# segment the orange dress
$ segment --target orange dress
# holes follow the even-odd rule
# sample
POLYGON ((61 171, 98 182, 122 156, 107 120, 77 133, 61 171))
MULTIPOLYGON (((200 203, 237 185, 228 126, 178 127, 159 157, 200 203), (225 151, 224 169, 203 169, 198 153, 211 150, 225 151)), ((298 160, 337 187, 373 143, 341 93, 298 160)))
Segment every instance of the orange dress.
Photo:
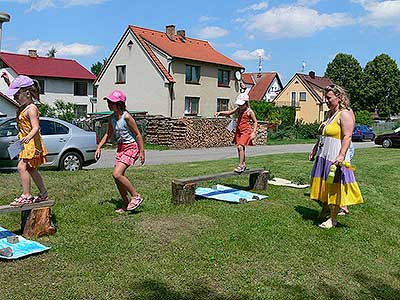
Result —
MULTIPOLYGON (((26 160, 29 166, 35 169, 47 161, 45 157, 48 153, 48 152, 44 145, 43 141, 39 132, 26 144, 24 144, 24 148, 19 155, 19 158, 26 160)), ((32 129, 32 125, 30 121, 28 116, 25 115, 26 110, 32 105, 35 106, 34 109, 37 109, 34 104, 30 104, 18 115, 17 120, 18 127, 19 131, 19 139, 27 136, 32 129)))
POLYGON ((238 117, 236 130, 234 138, 234 143, 237 145, 253 145, 253 143, 251 139, 250 139, 252 131, 251 125, 250 122, 250 114, 251 110, 249 107, 247 110, 239 114, 239 117, 238 117))

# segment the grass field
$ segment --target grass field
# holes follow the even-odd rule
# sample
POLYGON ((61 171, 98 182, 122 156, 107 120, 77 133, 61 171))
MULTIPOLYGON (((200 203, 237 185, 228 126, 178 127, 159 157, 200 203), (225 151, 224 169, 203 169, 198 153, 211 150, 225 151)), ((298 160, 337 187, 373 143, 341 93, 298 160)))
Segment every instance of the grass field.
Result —
MULTIPOLYGON (((42 171, 51 196, 56 202, 53 212, 58 232, 54 236, 37 239, 42 243, 52 247, 49 252, 16 261, 0 261, 0 299, 177 299, 181 300, 198 299, 212 300, 223 299, 400 299, 400 211, 399 200, 400 149, 373 148, 357 150, 354 162, 358 169, 356 175, 365 199, 365 204, 350 208, 349 216, 339 217, 339 228, 328 230, 317 228, 319 206, 308 199, 307 190, 270 186, 267 200, 238 205, 200 199, 194 205, 171 205, 170 179, 231 170, 236 164, 236 159, 213 162, 205 162, 131 168, 127 174, 145 198, 143 206, 134 214, 116 215, 114 210, 121 202, 111 176, 111 169, 72 172, 42 171)), ((264 167, 271 170, 275 176, 290 179, 302 174, 307 177, 313 165, 306 160, 307 154, 288 154, 248 158, 249 167, 264 167)), ((0 174, 0 204, 6 204, 21 192, 18 174, 0 174)), ((0 226, 18 232, 20 219, 19 214, 0 215, 0 226)), ((244 176, 218 181, 222 183, 245 188, 249 179, 244 176)))

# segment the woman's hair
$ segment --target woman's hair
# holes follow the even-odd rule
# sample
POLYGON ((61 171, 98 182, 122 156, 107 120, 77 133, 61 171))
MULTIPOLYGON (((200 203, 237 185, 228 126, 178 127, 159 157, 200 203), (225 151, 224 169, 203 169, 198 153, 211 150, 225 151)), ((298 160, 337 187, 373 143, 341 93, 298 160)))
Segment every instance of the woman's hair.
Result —
POLYGON ((24 92, 29 91, 32 96, 32 98, 36 100, 36 101, 40 101, 40 86, 38 81, 37 80, 33 80, 34 84, 32 86, 26 87, 21 88, 20 91, 24 92))
POLYGON ((325 95, 330 91, 334 93, 336 97, 337 97, 340 99, 339 104, 340 109, 346 109, 350 110, 350 99, 347 92, 343 87, 337 85, 331 84, 333 85, 329 85, 324 89, 325 95))

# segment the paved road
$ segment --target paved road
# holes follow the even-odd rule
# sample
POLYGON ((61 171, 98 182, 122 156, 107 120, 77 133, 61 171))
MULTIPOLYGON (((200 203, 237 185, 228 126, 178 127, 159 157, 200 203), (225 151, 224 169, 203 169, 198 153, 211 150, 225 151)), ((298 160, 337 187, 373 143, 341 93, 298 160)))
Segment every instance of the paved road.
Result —
MULTIPOLYGON (((173 150, 166 150, 162 151, 154 150, 146 150, 146 165, 156 165, 177 163, 184 162, 191 162, 213 160, 218 160, 237 157, 237 152, 235 146, 229 147, 207 148, 195 149, 173 150)), ((311 151, 313 144, 290 144, 292 145, 255 146, 246 148, 246 156, 256 156, 273 154, 292 153, 307 153, 311 151)), ((102 156, 98 162, 90 166, 86 167, 87 169, 108 168, 113 167, 114 163, 115 150, 102 150, 102 156)), ((362 148, 377 147, 373 142, 361 142, 357 143, 354 143, 356 149, 362 148)))

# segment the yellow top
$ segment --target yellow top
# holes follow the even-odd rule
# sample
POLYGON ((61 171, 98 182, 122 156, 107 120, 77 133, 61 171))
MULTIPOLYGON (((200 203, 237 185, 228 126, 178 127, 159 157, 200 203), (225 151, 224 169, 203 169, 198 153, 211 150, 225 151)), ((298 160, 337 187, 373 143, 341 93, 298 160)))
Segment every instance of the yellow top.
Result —
MULTIPOLYGON (((40 133, 39 132, 26 144, 24 144, 24 149, 19 155, 19 159, 25 159, 30 160, 30 165, 35 168, 46 162, 45 157, 48 153, 46 148, 43 143, 40 133)), ((30 108, 38 110, 34 104, 29 104, 18 116, 18 120, 17 120, 19 132, 19 137, 20 139, 27 136, 32 129, 32 125, 29 118, 25 113, 30 108)))
POLYGON ((325 136, 326 136, 340 140, 342 137, 342 132, 340 124, 338 122, 339 119, 341 114, 341 111, 339 111, 333 116, 333 120, 328 120, 328 124, 324 127, 323 134, 325 136))

